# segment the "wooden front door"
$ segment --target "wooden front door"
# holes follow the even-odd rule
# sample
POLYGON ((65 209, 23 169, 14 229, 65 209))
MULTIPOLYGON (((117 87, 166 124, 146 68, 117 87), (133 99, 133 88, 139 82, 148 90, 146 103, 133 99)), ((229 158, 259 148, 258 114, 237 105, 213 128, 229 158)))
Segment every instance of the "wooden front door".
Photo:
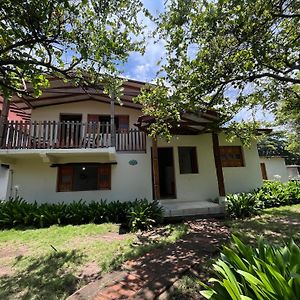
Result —
POLYGON ((261 170, 262 176, 263 179, 266 180, 268 179, 267 174, 265 163, 260 163, 261 170))
POLYGON ((64 147, 71 148, 75 146, 79 143, 80 137, 81 128, 82 116, 81 114, 61 114, 60 117, 61 127, 59 135, 60 147, 64 147))
POLYGON ((169 198, 173 199, 176 198, 176 193, 175 174, 174 163, 173 152, 173 148, 169 147, 164 147, 162 148, 158 148, 158 153, 159 175, 159 179, 160 197, 161 199, 166 198, 164 199, 169 198))

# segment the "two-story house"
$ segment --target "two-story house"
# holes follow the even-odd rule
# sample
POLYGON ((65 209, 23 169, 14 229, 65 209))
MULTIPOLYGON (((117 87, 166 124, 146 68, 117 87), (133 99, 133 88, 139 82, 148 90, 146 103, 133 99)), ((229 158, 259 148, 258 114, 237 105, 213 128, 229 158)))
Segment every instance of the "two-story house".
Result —
POLYGON ((151 117, 142 115, 141 105, 133 102, 133 97, 137 96, 145 83, 132 80, 125 81, 121 105, 106 95, 99 89, 88 88, 84 90, 64 83, 57 79, 51 79, 51 84, 38 99, 13 97, 12 103, 20 109, 31 111, 31 121, 7 121, 5 125, 5 134, 1 142, 0 162, 8 166, 7 170, 9 178, 4 198, 19 196, 28 201, 47 202, 68 202, 81 199, 86 200, 128 201, 141 198, 158 199, 165 208, 166 215, 219 214, 224 212, 223 199, 226 193, 231 193, 247 191, 261 186, 262 181, 257 150, 255 142, 250 148, 244 148, 238 140, 233 143, 226 142, 224 133, 213 132, 210 125, 218 119, 218 115, 212 112, 185 113, 180 121, 172 130, 173 138, 169 143, 162 139, 151 139, 146 133, 148 125, 156 120, 151 117))
MULTIPOLYGON (((30 121, 30 113, 18 108, 14 103, 12 103, 9 108, 7 115, 7 120, 10 121, 30 121)), ((5 164, 0 163, 0 199, 5 199, 7 195, 7 190, 9 178, 9 174, 8 170, 9 166, 5 164)), ((0 114, 1 116, 3 105, 3 99, 0 95, 0 114)))

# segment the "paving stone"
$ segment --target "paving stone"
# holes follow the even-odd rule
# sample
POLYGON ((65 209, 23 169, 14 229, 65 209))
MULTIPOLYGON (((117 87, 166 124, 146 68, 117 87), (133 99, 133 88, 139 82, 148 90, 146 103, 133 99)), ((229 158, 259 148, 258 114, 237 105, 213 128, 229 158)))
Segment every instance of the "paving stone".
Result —
POLYGON ((108 298, 109 299, 127 299, 131 297, 136 294, 136 292, 128 288, 127 286, 120 283, 116 283, 116 284, 105 289, 101 291, 101 295, 108 298))
POLYGON ((228 240, 229 230, 218 221, 204 219, 206 220, 196 220, 187 222, 192 231, 182 239, 171 245, 162 249, 156 249, 135 260, 128 261, 123 266, 123 271, 114 272, 107 276, 105 276, 99 281, 90 286, 94 289, 94 294, 90 293, 94 297, 86 298, 73 298, 68 300, 106 300, 110 299, 119 300, 123 299, 150 300, 154 299, 169 288, 186 272, 192 267, 207 260, 207 257, 213 256, 218 249, 224 242, 228 240))
POLYGON ((100 293, 100 294, 97 295, 95 299, 94 297, 94 300, 108 300, 110 299, 106 297, 100 293))
POLYGON ((98 292, 99 293, 104 288, 122 280, 128 276, 128 273, 124 271, 115 271, 104 275, 104 276, 99 279, 92 282, 82 288, 67 298, 67 300, 90 300, 94 299, 98 292))

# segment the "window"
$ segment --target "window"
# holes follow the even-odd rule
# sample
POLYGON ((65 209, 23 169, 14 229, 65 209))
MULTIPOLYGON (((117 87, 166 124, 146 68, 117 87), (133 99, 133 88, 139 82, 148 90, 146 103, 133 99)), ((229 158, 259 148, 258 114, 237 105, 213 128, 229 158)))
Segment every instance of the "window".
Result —
POLYGON ((220 146, 220 153, 222 165, 222 167, 243 167, 244 165, 243 155, 241 146, 220 146))
POLYGON ((63 165, 58 167, 58 186, 57 188, 58 192, 75 191, 101 190, 111 190, 111 164, 72 164, 70 165, 63 165))
MULTIPOLYGON (((115 117, 115 126, 117 131, 120 130, 128 130, 129 128, 129 116, 127 115, 118 115, 116 116, 115 117)), ((95 115, 89 114, 88 117, 88 122, 100 122, 101 124, 102 125, 110 125, 111 119, 112 118, 108 115, 95 115)), ((104 129, 105 126, 101 126, 101 131, 106 129, 104 129)), ((95 125, 97 127, 96 123, 93 127, 93 129, 95 125)))
POLYGON ((196 147, 178 147, 179 163, 180 169, 180 173, 183 174, 198 173, 198 167, 197 158, 196 147))

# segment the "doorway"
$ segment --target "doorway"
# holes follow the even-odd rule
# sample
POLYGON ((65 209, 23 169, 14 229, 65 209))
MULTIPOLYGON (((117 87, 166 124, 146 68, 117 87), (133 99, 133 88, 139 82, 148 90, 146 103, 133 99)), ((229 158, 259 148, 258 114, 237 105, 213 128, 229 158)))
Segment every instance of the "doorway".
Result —
POLYGON ((168 198, 172 199, 176 198, 176 191, 174 161, 173 152, 173 148, 169 147, 165 147, 167 148, 158 148, 158 154, 159 174, 160 196, 163 199, 168 199, 168 198))
POLYGON ((69 147, 73 147, 77 145, 80 139, 82 116, 81 114, 60 114, 60 122, 64 122, 63 123, 61 127, 61 132, 59 133, 60 139, 60 146, 62 147, 66 146, 69 147), (80 124, 71 123, 71 124, 68 122, 79 122, 80 124), (73 124, 72 126, 70 125, 73 124))
POLYGON ((267 174, 266 167, 265 163, 260 163, 261 171, 262 176, 263 180, 267 180, 268 178, 267 174))

